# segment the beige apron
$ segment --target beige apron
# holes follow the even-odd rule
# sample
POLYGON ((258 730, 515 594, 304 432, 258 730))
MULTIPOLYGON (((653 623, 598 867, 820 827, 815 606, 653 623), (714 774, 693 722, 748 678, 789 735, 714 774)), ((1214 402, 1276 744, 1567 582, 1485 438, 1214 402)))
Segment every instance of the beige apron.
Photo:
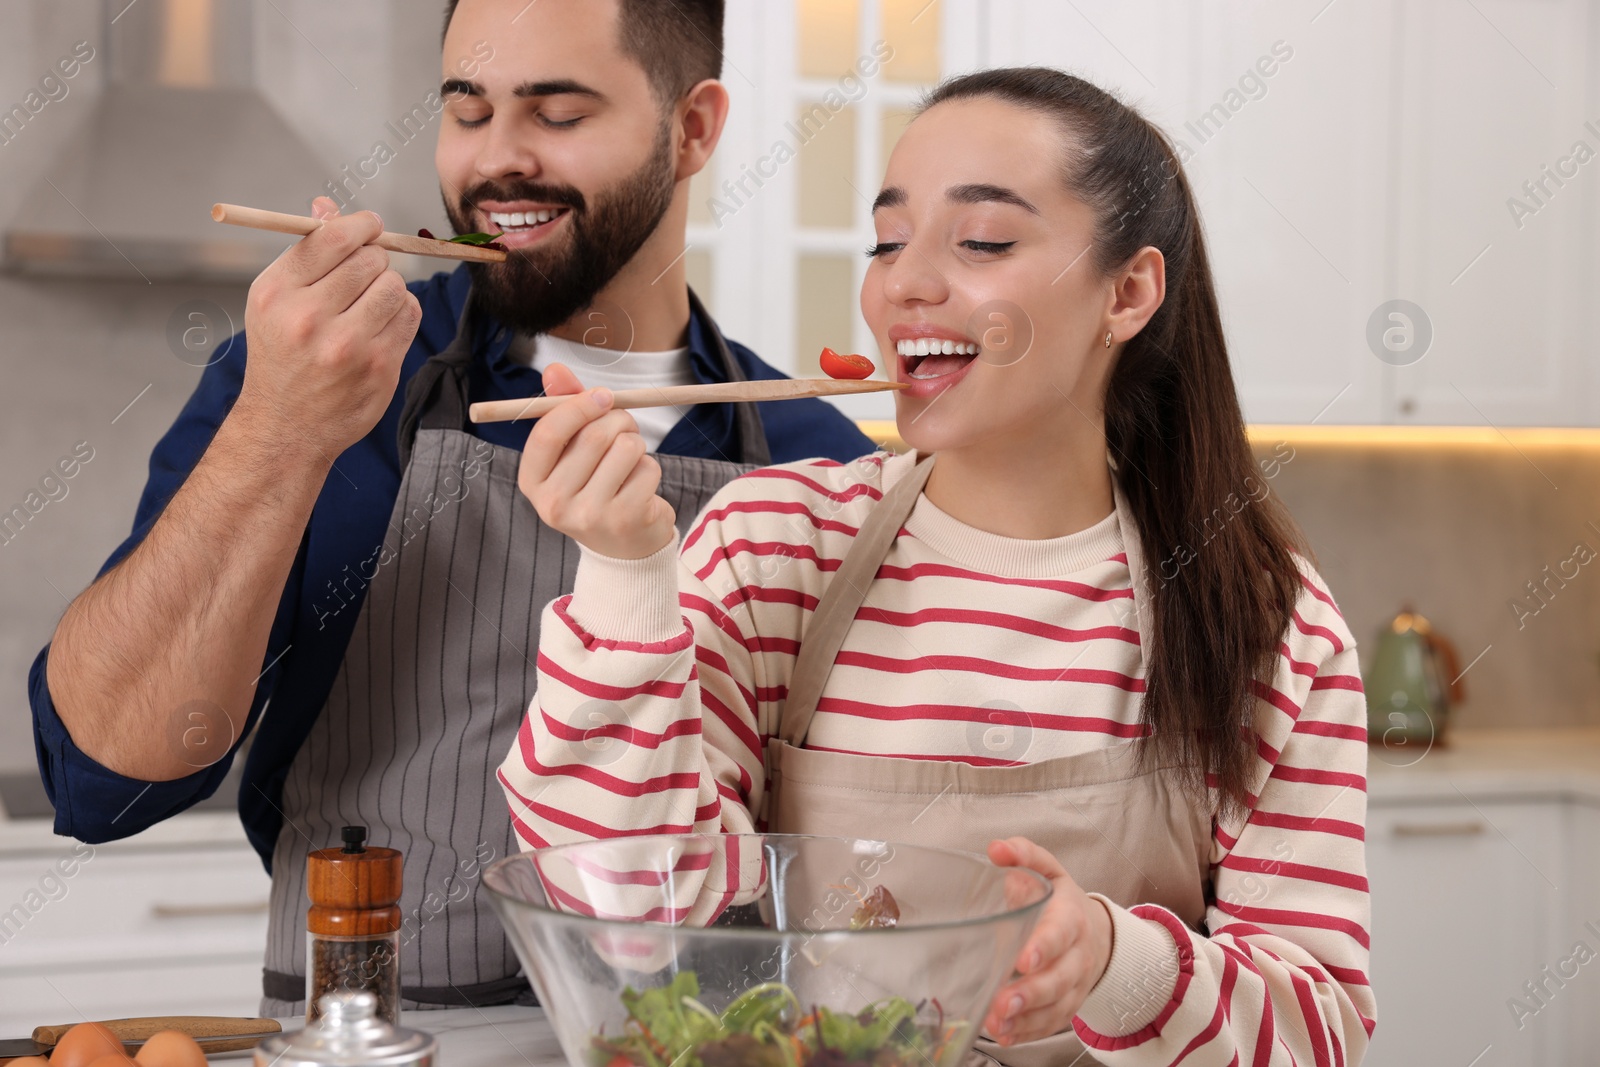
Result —
MULTIPOLYGON (((838 572, 826 589, 808 627, 792 675, 777 734, 766 747, 769 784, 766 811, 771 832, 853 836, 983 852, 991 839, 1024 835, 1054 854, 1083 890, 1101 893, 1123 907, 1149 902, 1167 907, 1195 929, 1203 922, 1211 840, 1210 812, 1193 803, 1170 768, 1142 766, 1139 740, 1113 741, 1101 749, 1015 767, 980 767, 958 762, 840 754, 804 748, 809 726, 842 643, 893 540, 912 511, 933 466, 933 457, 921 457, 869 514, 838 572)), ((1060 1067, 1092 1061, 1071 1029, 1052 1038, 1007 1048, 980 1038, 977 1050, 1012 1067, 1060 1067)), ((1142 648, 1150 648, 1140 546, 1119 491, 1117 509, 1134 588, 1142 648)))

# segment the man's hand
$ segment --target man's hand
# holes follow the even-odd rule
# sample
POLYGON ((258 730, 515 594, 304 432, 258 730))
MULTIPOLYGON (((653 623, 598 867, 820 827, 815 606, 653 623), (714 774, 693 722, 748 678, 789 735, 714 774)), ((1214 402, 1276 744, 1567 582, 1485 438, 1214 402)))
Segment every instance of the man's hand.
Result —
POLYGON ((421 322, 421 308, 398 273, 389 269, 389 254, 372 243, 382 231, 381 219, 370 211, 340 218, 333 200, 319 196, 312 206, 326 225, 297 242, 259 275, 249 290, 245 318, 249 358, 237 409, 265 416, 268 426, 280 425, 283 447, 308 443, 327 463, 371 430, 392 401, 404 356, 421 322))
POLYGON ((242 731, 268 656, 268 640, 286 583, 332 463, 338 454, 369 432, 394 398, 403 358, 420 322, 420 307, 373 241, 382 227, 370 212, 339 219, 333 201, 319 197, 313 208, 326 225, 289 248, 251 286, 244 320, 250 351, 240 396, 141 544, 75 599, 56 630, 48 661, 48 684, 58 715, 83 753, 120 775, 149 782, 186 778, 220 754, 220 747, 192 744, 185 709, 209 708, 236 738, 242 731))
POLYGON ((611 409, 611 393, 603 388, 585 392, 573 373, 560 364, 552 364, 543 376, 546 395, 568 395, 572 398, 535 422, 519 465, 518 485, 546 524, 600 555, 635 560, 654 554, 673 540, 675 515, 671 506, 655 493, 662 473, 629 412, 611 409))
POLYGON ((1017 837, 991 843, 987 853, 996 865, 1031 869, 1050 879, 1055 890, 1038 923, 1020 953, 1015 966, 1021 977, 1003 987, 995 997, 984 1027, 1003 1045, 1032 1041, 1064 1031, 1107 967, 1112 945, 1112 917, 1101 903, 1090 897, 1072 880, 1055 856, 1028 839, 1017 837))

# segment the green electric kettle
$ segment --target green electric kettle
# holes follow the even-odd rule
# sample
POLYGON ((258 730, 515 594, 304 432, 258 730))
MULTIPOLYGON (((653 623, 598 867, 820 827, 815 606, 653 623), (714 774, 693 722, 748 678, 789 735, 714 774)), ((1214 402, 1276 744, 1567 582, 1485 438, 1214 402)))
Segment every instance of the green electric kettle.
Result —
POLYGON ((1419 743, 1426 747, 1442 743, 1449 725, 1452 708, 1466 697, 1455 646, 1408 605, 1380 631, 1363 680, 1367 700, 1369 744, 1391 747, 1419 743))

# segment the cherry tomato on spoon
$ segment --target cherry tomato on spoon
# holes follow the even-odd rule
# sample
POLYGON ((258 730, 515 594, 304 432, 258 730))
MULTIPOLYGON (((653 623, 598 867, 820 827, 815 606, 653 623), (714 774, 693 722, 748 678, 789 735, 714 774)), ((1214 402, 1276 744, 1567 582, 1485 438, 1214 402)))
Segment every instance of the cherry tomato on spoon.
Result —
POLYGON ((824 347, 818 360, 822 371, 832 378, 839 379, 859 380, 869 378, 876 369, 871 360, 859 354, 839 354, 830 348, 824 347))

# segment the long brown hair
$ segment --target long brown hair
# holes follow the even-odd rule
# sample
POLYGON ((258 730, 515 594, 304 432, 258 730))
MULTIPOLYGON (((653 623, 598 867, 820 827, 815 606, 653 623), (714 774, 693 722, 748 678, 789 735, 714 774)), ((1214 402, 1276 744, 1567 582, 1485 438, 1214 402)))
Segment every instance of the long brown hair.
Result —
POLYGON ((1092 266, 1107 278, 1148 245, 1164 256, 1167 284, 1164 302, 1140 332, 1125 342, 1110 376, 1104 404, 1105 431, 1116 468, 1114 478, 1127 499, 1149 565, 1161 559, 1161 574, 1149 574, 1152 625, 1142 717, 1151 730, 1156 757, 1185 769, 1192 787, 1201 794, 1209 777, 1225 812, 1247 805, 1257 748, 1252 730, 1257 686, 1270 679, 1302 584, 1294 552, 1305 550, 1299 531, 1264 483, 1249 445, 1231 371, 1198 211, 1180 161, 1165 135, 1136 111, 1082 78, 1049 68, 1008 68, 979 72, 946 81, 925 99, 921 111, 953 99, 994 98, 1046 115, 1063 129, 1066 188, 1095 212, 1092 266))

